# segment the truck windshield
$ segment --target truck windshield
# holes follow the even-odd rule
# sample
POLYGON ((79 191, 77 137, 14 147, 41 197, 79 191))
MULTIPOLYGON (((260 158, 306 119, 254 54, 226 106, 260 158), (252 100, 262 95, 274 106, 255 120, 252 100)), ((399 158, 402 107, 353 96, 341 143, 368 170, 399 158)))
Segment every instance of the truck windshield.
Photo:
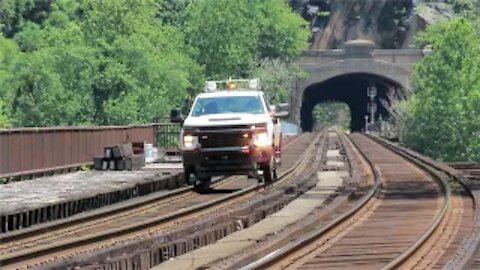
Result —
POLYGON ((195 117, 206 115, 218 114, 231 113, 242 113, 257 114, 261 114, 265 112, 261 102, 260 97, 256 96, 231 96, 227 97, 212 97, 198 98, 193 109, 192 116, 195 117))

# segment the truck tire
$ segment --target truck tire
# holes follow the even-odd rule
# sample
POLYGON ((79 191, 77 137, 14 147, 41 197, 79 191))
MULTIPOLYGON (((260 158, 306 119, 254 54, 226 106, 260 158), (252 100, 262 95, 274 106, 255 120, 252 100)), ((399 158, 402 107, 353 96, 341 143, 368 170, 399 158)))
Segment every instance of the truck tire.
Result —
POLYGON ((212 177, 206 177, 204 178, 200 178, 194 183, 194 187, 195 191, 199 192, 200 193, 204 193, 210 190, 211 178, 212 177))
POLYGON ((263 176, 265 184, 269 184, 273 182, 277 177, 276 168, 274 163, 274 159, 272 156, 271 160, 268 165, 264 165, 262 169, 263 173, 263 176))
POLYGON ((185 183, 188 185, 194 185, 195 181, 195 178, 191 176, 193 175, 192 170, 188 169, 184 169, 184 175, 185 183))
POLYGON ((272 171, 270 167, 271 166, 265 166, 263 169, 263 175, 265 184, 269 184, 272 183, 273 180, 272 171))

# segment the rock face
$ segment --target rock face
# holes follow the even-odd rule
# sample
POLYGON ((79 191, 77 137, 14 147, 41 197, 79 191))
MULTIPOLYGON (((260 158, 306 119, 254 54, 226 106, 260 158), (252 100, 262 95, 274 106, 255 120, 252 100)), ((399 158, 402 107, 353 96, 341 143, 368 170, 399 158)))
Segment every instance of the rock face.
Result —
MULTIPOLYGON (((301 12, 304 17, 312 21, 312 30, 314 33, 312 43, 312 49, 332 49, 343 48, 346 41, 360 39, 371 40, 375 42, 377 48, 388 49, 404 48, 408 46, 410 31, 412 20, 415 17, 413 0, 397 1, 399 0, 376 0, 372 1, 358 0, 312 0, 310 1, 299 1, 306 5, 301 12), (318 11, 314 8, 311 6, 318 7, 318 11)), ((296 5, 297 11, 301 4, 296 5)))

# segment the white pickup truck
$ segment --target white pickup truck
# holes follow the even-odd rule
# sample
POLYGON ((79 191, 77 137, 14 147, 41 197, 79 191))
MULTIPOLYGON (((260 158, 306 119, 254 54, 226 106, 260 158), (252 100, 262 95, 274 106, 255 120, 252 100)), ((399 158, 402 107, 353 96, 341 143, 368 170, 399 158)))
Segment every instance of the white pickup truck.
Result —
POLYGON ((277 177, 276 173, 281 159, 281 141, 282 137, 280 123, 275 114, 275 108, 269 105, 264 93, 260 91, 259 80, 246 80, 206 81, 205 92, 197 96, 188 115, 184 121, 178 108, 171 111, 171 121, 183 124, 180 141, 181 152, 186 180, 202 189, 208 189, 212 176, 229 175, 244 175, 253 176, 268 183, 272 181, 277 177))

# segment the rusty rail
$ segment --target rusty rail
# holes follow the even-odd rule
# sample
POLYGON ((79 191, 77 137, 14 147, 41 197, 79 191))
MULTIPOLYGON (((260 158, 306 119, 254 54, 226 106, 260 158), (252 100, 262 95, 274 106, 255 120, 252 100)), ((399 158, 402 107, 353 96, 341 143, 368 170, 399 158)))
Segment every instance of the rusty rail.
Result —
POLYGON ((444 195, 444 199, 440 210, 435 217, 434 220, 425 233, 420 236, 417 241, 406 250, 402 254, 381 269, 397 269, 421 247, 432 235, 438 228, 443 219, 446 217, 446 213, 449 207, 450 207, 451 187, 446 177, 437 171, 431 164, 425 163, 402 149, 398 148, 386 143, 385 142, 374 137, 368 136, 376 142, 404 158, 426 172, 438 183, 442 190, 444 195))
MULTIPOLYGON (((93 242, 105 239, 110 239, 114 236, 122 235, 131 232, 140 230, 147 227, 194 213, 202 209, 206 209, 214 205, 232 200, 254 191, 264 189, 263 185, 254 185, 247 188, 239 190, 224 196, 217 198, 210 198, 208 202, 197 203, 190 207, 182 208, 178 211, 152 217, 148 219, 133 223, 120 227, 113 227, 108 230, 100 230, 94 235, 79 235, 81 240, 71 238, 67 241, 53 243, 46 247, 37 247, 30 250, 23 249, 15 254, 9 254, 0 256, 0 265, 5 266, 19 262, 28 258, 34 258, 39 255, 64 249, 80 244, 84 244, 91 241, 93 242)), ((272 185, 279 185, 289 177, 294 177, 296 172, 305 169, 309 161, 309 155, 313 154, 316 147, 315 142, 319 141, 321 137, 317 135, 312 144, 311 142, 307 149, 302 148, 300 153, 303 153, 300 158, 292 159, 293 166, 283 170, 279 176, 279 181, 272 185)), ((57 269, 63 268, 64 261, 58 257, 56 263, 63 266, 58 267, 57 269)), ((290 140, 289 145, 294 142, 296 140, 290 140)), ((44 267, 50 268, 49 264, 44 267)))
POLYGON ((318 229, 314 230, 307 235, 289 243, 283 247, 274 251, 263 257, 241 268, 241 270, 246 270, 263 269, 271 267, 276 262, 288 256, 298 249, 311 243, 330 230, 341 223, 350 218, 368 203, 379 191, 382 186, 382 182, 380 174, 377 168, 370 159, 367 158, 363 152, 359 153, 369 165, 372 170, 374 177, 374 184, 365 195, 363 195, 359 201, 355 203, 355 205, 347 211, 318 229))
MULTIPOLYGON (((295 252, 304 247, 313 243, 330 230, 351 217, 363 207, 370 199, 379 194, 379 188, 383 185, 380 172, 373 160, 360 150, 360 153, 370 166, 374 174, 375 180, 375 186, 365 195, 350 209, 338 217, 334 220, 304 236, 299 238, 255 261, 240 269, 256 269, 275 268, 275 265, 295 252)), ((450 185, 443 175, 432 169, 430 164, 424 163, 417 158, 406 153, 399 149, 375 139, 376 138, 368 137, 382 146, 407 160, 426 172, 438 183, 444 197, 442 204, 439 210, 435 215, 432 222, 416 241, 413 242, 410 246, 391 261, 386 263, 381 269, 397 269, 421 247, 431 236, 438 227, 444 217, 449 206, 451 192, 450 185)), ((352 141, 355 146, 360 149, 356 142, 352 141)), ((316 267, 320 267, 312 262, 316 267)), ((379 216, 375 217, 380 220, 379 216)), ((344 254, 337 250, 340 254, 344 254)))

